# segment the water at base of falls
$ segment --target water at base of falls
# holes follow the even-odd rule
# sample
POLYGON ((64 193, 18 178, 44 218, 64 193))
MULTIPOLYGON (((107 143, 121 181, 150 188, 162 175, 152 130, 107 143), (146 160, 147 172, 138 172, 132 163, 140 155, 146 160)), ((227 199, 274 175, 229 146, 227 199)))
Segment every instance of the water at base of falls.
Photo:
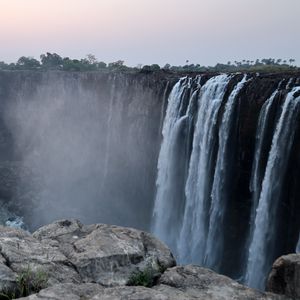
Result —
POLYGON ((2 206, 0 210, 0 225, 15 228, 23 229, 27 230, 26 225, 24 222, 23 217, 21 217, 10 211, 6 206, 2 206))
POLYGON ((235 75, 220 74, 205 81, 200 78, 182 78, 174 87, 169 97, 167 110, 163 126, 163 139, 158 160, 157 189, 153 213, 152 232, 167 243, 174 253, 179 263, 195 263, 222 272, 236 261, 227 262, 225 258, 230 256, 231 247, 239 247, 245 254, 240 254, 239 271, 235 275, 252 287, 263 289, 264 280, 274 258, 275 253, 272 248, 276 239, 276 214, 286 169, 294 137, 300 98, 295 94, 300 90, 298 86, 286 94, 277 119, 274 104, 279 91, 279 84, 262 106, 257 127, 251 174, 248 185, 252 200, 247 217, 241 220, 246 224, 243 237, 237 237, 236 245, 230 245, 226 238, 234 239, 230 230, 237 212, 229 211, 233 206, 231 198, 233 193, 232 182, 236 176, 236 167, 239 163, 236 155, 240 142, 238 138, 239 106, 242 101, 241 92, 254 77, 239 74, 235 75), (268 143, 266 137, 273 134, 273 140, 268 143), (268 152, 266 164, 263 162, 268 152), (249 248, 249 254, 244 250, 249 248))

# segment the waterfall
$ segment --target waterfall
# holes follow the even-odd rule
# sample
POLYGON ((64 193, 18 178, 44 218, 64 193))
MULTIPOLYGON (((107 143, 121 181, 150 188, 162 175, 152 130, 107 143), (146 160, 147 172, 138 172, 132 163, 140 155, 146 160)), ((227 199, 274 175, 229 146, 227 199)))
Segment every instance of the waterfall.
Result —
POLYGON ((188 127, 189 115, 190 111, 186 101, 189 100, 189 95, 191 88, 191 79, 183 78, 175 85, 168 99, 168 106, 162 132, 163 136, 163 140, 159 156, 158 163, 157 191, 153 214, 153 232, 159 237, 166 242, 174 249, 176 244, 176 240, 180 226, 180 213, 183 208, 182 198, 184 189, 184 170, 187 159, 185 154, 186 150, 186 144, 180 142, 185 135, 184 132, 188 127))
MULTIPOLYGON (((243 280, 250 286, 263 289, 266 275, 284 243, 290 243, 288 239, 278 247, 274 247, 281 233, 276 229, 283 220, 279 219, 281 195, 286 179, 286 174, 294 138, 298 125, 299 95, 300 87, 291 88, 296 82, 294 78, 290 79, 287 87, 282 84, 286 79, 265 82, 273 86, 268 88, 266 98, 260 98, 260 92, 255 90, 257 82, 262 79, 254 75, 228 74, 220 74, 207 79, 203 77, 192 78, 186 77, 179 80, 170 93, 162 131, 163 137, 158 161, 157 188, 154 206, 152 229, 153 233, 169 245, 180 264, 195 263, 243 280), (258 113, 252 118, 253 111, 258 113), (242 252, 247 248, 247 254, 242 252)), ((295 143, 295 152, 300 145, 295 143)), ((300 241, 296 251, 300 251, 300 241)), ((295 161, 295 166, 300 163, 295 161)))
POLYGON ((214 166, 213 158, 213 154, 216 142, 215 138, 217 127, 217 119, 218 115, 230 76, 226 75, 219 75, 208 80, 205 85, 201 88, 198 99, 198 113, 194 135, 191 157, 185 191, 186 204, 183 219, 183 223, 182 228, 177 246, 178 252, 180 256, 180 261, 187 262, 194 261, 202 264, 203 262, 207 231, 207 220, 209 209, 209 205, 211 178, 214 166))
POLYGON ((231 132, 234 125, 235 109, 235 104, 237 96, 247 81, 245 74, 243 79, 237 84, 230 95, 226 104, 225 109, 219 131, 219 145, 213 183, 211 195, 211 205, 210 212, 209 229, 207 237, 207 243, 205 255, 205 265, 216 270, 220 270, 220 267, 223 250, 224 226, 224 217, 228 195, 227 195, 231 179, 231 174, 230 165, 233 152, 234 144, 233 147, 230 138, 231 132))
POLYGON ((276 215, 285 173, 287 166, 288 159, 294 137, 299 108, 300 97, 295 97, 294 94, 300 90, 298 86, 288 93, 283 105, 281 114, 274 133, 272 144, 262 185, 255 221, 255 227, 249 251, 249 255, 246 274, 246 282, 249 286, 263 289, 265 281, 266 275, 274 258, 272 251, 274 247, 276 232, 276 215))
POLYGON ((277 88, 272 94, 268 100, 264 103, 261 109, 258 121, 258 124, 256 132, 256 137, 254 155, 251 177, 249 186, 249 190, 253 193, 252 200, 252 204, 249 225, 250 223, 249 235, 248 239, 247 248, 249 247, 253 236, 255 220, 257 207, 261 191, 261 187, 264 174, 263 169, 263 157, 266 147, 271 146, 266 144, 266 139, 270 133, 268 130, 268 125, 270 121, 271 116, 270 116, 274 101, 279 91, 277 88))
POLYGON ((256 210, 257 205, 261 189, 261 183, 263 175, 261 171, 261 163, 263 152, 264 141, 266 137, 269 133, 267 130, 267 126, 269 122, 270 114, 271 109, 275 98, 278 93, 278 88, 271 96, 263 105, 259 117, 258 124, 256 134, 256 139, 254 155, 254 159, 252 169, 252 171, 249 188, 251 192, 254 192, 252 209, 251 220, 254 218, 255 220, 256 210))

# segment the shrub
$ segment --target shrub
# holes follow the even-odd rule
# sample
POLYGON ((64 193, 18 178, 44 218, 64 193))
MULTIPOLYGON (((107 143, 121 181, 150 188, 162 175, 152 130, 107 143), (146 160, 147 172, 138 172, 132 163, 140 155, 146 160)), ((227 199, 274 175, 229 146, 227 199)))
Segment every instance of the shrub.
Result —
POLYGON ((158 279, 164 271, 166 269, 164 269, 159 266, 159 270, 157 270, 150 266, 149 266, 144 269, 145 270, 137 271, 133 272, 129 279, 127 283, 128 286, 138 286, 151 287, 155 285, 158 279))
POLYGON ((26 297, 32 294, 38 293, 41 290, 47 287, 48 277, 47 273, 45 271, 41 270, 34 271, 28 266, 27 268, 17 275, 16 282, 16 287, 15 291, 11 291, 3 293, 0 293, 0 299, 3 299, 10 300, 22 297, 26 297))

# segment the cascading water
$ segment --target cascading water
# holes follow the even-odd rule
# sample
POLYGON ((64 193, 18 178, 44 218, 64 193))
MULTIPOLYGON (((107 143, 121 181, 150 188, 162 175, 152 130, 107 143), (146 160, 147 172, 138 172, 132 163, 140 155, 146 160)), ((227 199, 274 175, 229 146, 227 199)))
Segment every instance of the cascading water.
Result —
POLYGON ((300 95, 299 97, 293 95, 300 90, 299 86, 292 90, 287 96, 283 105, 281 114, 273 138, 261 191, 255 222, 255 227, 252 240, 249 251, 246 276, 246 282, 249 286, 264 289, 265 278, 274 258, 272 253, 275 245, 276 229, 276 218, 278 203, 280 196, 289 155, 293 141, 297 119, 299 112, 300 95))
POLYGON ((255 222, 256 212, 260 196, 265 166, 263 166, 264 153, 269 150, 270 144, 266 143, 267 138, 270 134, 268 126, 270 123, 271 116, 271 112, 273 107, 275 98, 279 91, 277 88, 272 94, 268 100, 264 103, 260 112, 256 134, 256 140, 255 144, 254 157, 252 167, 251 179, 250 180, 249 189, 253 194, 252 198, 252 202, 250 218, 250 223, 249 234, 245 251, 248 249, 252 240, 255 226, 255 222))
POLYGON ((154 212, 154 217, 155 221, 153 227, 153 231, 164 240, 168 240, 170 247, 175 247, 176 239, 180 225, 179 219, 181 211, 183 207, 182 198, 183 188, 182 181, 184 181, 182 171, 182 164, 186 163, 185 153, 186 149, 185 145, 178 144, 184 134, 183 132, 188 124, 189 113, 186 102, 189 98, 191 79, 183 78, 174 87, 168 99, 168 107, 163 128, 163 141, 159 157, 158 164, 157 192, 156 199, 163 199, 166 201, 155 201, 154 212))
MULTIPOLYGON (((221 106, 223 97, 230 77, 226 75, 221 75, 212 78, 202 87, 198 97, 198 104, 199 108, 193 140, 193 145, 190 162, 187 181, 185 188, 186 203, 184 212, 182 228, 177 246, 180 258, 184 263, 195 259, 199 264, 203 263, 207 230, 207 222, 206 217, 209 210, 209 197, 211 182, 211 176, 213 168, 213 152, 215 145, 215 141, 214 137, 216 133, 218 112, 221 106)), ((161 202, 166 200, 157 198, 156 201, 161 202)))
POLYGON ((244 77, 236 86, 228 98, 219 131, 219 145, 213 183, 211 195, 211 203, 209 225, 209 229, 207 237, 207 245, 205 255, 205 265, 216 270, 220 270, 220 263, 223 251, 223 240, 224 216, 226 208, 226 204, 228 197, 227 193, 230 185, 231 173, 231 158, 234 153, 232 148, 231 133, 234 127, 235 107, 236 98, 246 82, 246 74, 244 77))
POLYGON ((174 87, 169 97, 167 110, 163 127, 163 139, 158 161, 157 190, 155 201, 152 228, 153 232, 170 246, 180 263, 196 263, 222 272, 234 264, 235 256, 231 255, 232 262, 227 262, 225 257, 230 257, 231 247, 236 246, 240 265, 232 275, 243 279, 250 286, 263 289, 264 279, 275 257, 272 251, 276 235, 276 219, 281 192, 297 126, 297 120, 300 98, 297 94, 300 87, 293 88, 289 93, 288 88, 295 84, 296 80, 289 80, 283 89, 283 81, 277 82, 277 86, 259 108, 258 121, 253 137, 253 152, 251 156, 240 149, 242 142, 240 138, 241 130, 249 130, 241 118, 241 110, 244 104, 243 96, 249 85, 258 80, 259 75, 230 75, 222 74, 207 79, 203 78, 199 79, 183 78, 174 87), (245 201, 237 205, 231 199, 235 191, 239 190, 239 181, 244 185, 245 175, 240 173, 242 159, 248 166, 248 181, 246 185, 249 200, 235 196, 236 201, 245 201), (234 227, 237 223, 238 206, 243 208, 241 221, 245 223, 242 228, 244 237, 238 237, 239 229, 234 227), (283 104, 280 112, 277 100, 282 98, 283 104), (243 253, 247 247, 251 247, 248 256, 243 253), (234 246, 227 241, 228 236, 235 242, 234 246), (251 161, 246 157, 252 157, 251 161), (235 232, 231 233, 232 228, 235 232))

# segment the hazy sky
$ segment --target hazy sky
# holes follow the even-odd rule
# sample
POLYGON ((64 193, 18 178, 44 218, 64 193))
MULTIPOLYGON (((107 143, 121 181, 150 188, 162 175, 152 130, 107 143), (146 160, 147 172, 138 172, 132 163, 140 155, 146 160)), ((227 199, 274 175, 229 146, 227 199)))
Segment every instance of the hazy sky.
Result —
POLYGON ((187 59, 192 63, 198 63, 205 65, 244 59, 269 58, 295 58, 298 65, 300 64, 300 0, 137 0, 0 0, 0 60, 14 61, 22 55, 38 57, 42 52, 55 52, 63 56, 82 58, 88 53, 92 53, 100 60, 111 62, 122 58, 129 65, 156 63, 163 65, 167 63, 179 65, 184 64, 187 59))

